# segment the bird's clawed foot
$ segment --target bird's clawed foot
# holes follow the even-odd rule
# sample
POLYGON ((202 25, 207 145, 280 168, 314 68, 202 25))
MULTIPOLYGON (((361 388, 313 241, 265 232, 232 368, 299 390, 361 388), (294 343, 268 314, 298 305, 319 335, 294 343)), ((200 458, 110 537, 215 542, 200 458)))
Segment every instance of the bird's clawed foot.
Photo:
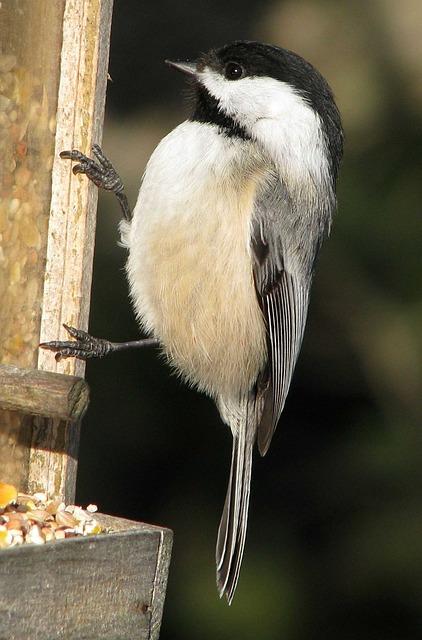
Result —
POLYGON ((92 159, 75 149, 71 150, 65 150, 60 153, 61 159, 69 159, 78 163, 74 165, 72 170, 74 174, 85 174, 97 187, 113 192, 118 199, 125 219, 131 220, 131 213, 127 199, 124 190, 124 185, 119 175, 101 149, 99 145, 94 144, 92 148, 93 153, 96 159, 92 159))
POLYGON ((75 357, 84 360, 91 358, 100 358, 106 356, 112 349, 112 343, 104 339, 96 338, 86 332, 64 324, 63 326, 74 340, 72 341, 54 341, 42 343, 38 346, 55 352, 55 359, 59 362, 62 358, 71 357, 75 357))
POLYGON ((92 148, 94 156, 96 157, 97 161, 88 157, 76 149, 69 151, 62 151, 59 156, 63 159, 69 159, 78 162, 72 170, 75 175, 80 173, 85 174, 97 187, 115 192, 123 190, 123 182, 111 163, 104 154, 99 146, 94 144, 92 148))

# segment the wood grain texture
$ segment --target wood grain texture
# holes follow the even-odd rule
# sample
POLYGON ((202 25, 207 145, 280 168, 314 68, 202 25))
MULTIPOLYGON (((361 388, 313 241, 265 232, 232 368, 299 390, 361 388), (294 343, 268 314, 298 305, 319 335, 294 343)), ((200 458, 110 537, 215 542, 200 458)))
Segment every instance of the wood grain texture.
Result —
POLYGON ((57 418, 73 421, 81 419, 88 407, 89 395, 88 385, 82 378, 33 369, 23 369, 10 365, 0 365, 0 409, 19 411, 28 414, 57 418))
MULTIPOLYGON (((97 190, 85 177, 72 175, 72 163, 58 158, 61 150, 76 148, 89 155, 94 142, 101 142, 107 77, 112 7, 112 0, 66 0, 63 21, 63 35, 54 161, 52 171, 52 190, 47 243, 47 254, 41 322, 40 341, 67 339, 62 324, 67 323, 86 330, 88 322, 96 217, 97 190)), ((28 490, 43 490, 49 495, 61 495, 72 502, 74 498, 80 429, 80 422, 49 421, 43 418, 34 423, 34 436, 29 456, 28 490), (69 449, 64 452, 62 444, 69 449)), ((39 350, 38 365, 40 369, 80 376, 84 375, 84 362, 73 358, 65 359, 58 363, 50 351, 39 350)))
POLYGON ((84 538, 75 538, 39 546, 29 545, 0 551, 0 640, 54 640, 59 639, 78 640, 157 640, 167 580, 168 564, 164 564, 160 558, 171 556, 172 532, 166 529, 106 516, 98 516, 113 527, 114 533, 84 538))
MULTIPOLYGON (((72 163, 59 158, 60 151, 76 148, 91 156, 92 143, 101 143, 107 77, 112 7, 112 0, 66 0, 63 22, 63 37, 54 160, 52 170, 52 190, 47 244, 47 262, 45 272, 40 341, 69 339, 62 325, 66 323, 81 329, 87 329, 88 320, 94 246, 97 196, 97 188, 84 176, 73 176, 72 163)), ((83 375, 84 363, 80 360, 69 358, 56 362, 53 352, 39 350, 38 368, 70 374, 83 375)))
POLYGON ((158 638, 163 614, 164 603, 171 556, 172 544, 172 532, 167 529, 162 529, 160 534, 161 538, 157 561, 156 571, 152 595, 151 618, 151 639, 158 638))
POLYGON ((74 503, 75 495, 80 429, 80 421, 71 422, 58 419, 35 416, 31 422, 31 432, 29 472, 25 485, 29 494, 41 491, 47 494, 50 498, 59 497, 67 504, 74 503))

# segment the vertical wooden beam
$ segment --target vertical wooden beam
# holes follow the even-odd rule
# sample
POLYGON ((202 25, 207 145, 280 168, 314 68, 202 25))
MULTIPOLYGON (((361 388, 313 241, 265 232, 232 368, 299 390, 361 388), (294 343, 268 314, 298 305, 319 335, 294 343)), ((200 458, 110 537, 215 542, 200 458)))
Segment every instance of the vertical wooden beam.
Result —
MULTIPOLYGON (((83 329, 88 326, 96 218, 97 190, 86 178, 73 176, 70 163, 59 159, 61 150, 76 148, 90 156, 93 143, 101 143, 107 78, 112 7, 112 0, 67 0, 64 13, 60 79, 54 161, 52 169, 52 191, 47 246, 47 254, 41 322, 40 341, 56 340, 66 337, 62 326, 64 322, 83 329)), ((34 490, 42 486, 47 493, 60 494, 72 502, 75 490, 80 423, 67 423, 54 419, 36 418, 29 460, 28 490, 34 490)), ((84 362, 72 358, 57 363, 52 353, 40 349, 37 366, 42 369, 80 376, 84 374, 84 362)))
MULTIPOLYGON (((34 365, 41 369, 83 376, 83 362, 70 359, 57 364, 52 353, 36 350, 37 342, 64 338, 63 321, 86 329, 88 320, 95 229, 96 189, 85 179, 73 176, 70 162, 61 161, 57 154, 64 149, 77 148, 90 155, 93 142, 101 142, 107 76, 112 0, 61 0, 57 2, 22 0, 25 22, 15 30, 34 56, 46 49, 50 70, 60 69, 58 92, 51 98, 45 88, 40 97, 40 108, 46 110, 47 128, 55 134, 54 146, 49 153, 46 165, 51 177, 51 201, 44 216, 46 224, 39 232, 44 258, 38 262, 46 267, 42 275, 43 287, 35 291, 35 307, 42 301, 39 315, 33 330, 34 339, 30 345, 22 345, 32 355, 29 361, 19 357, 22 341, 9 341, 16 351, 4 350, 0 362, 22 366, 34 365), (49 31, 56 28, 60 29, 58 47, 54 52, 50 47, 49 31), (50 116, 52 99, 58 106, 50 116), (37 31, 37 26, 45 31, 44 38, 37 31)), ((14 413, 5 412, 10 424, 0 417, 0 433, 6 433, 6 453, 0 453, 0 463, 19 449, 20 455, 8 469, 5 479, 27 490, 40 490, 72 500, 75 487, 79 425, 42 417, 30 418, 14 413)), ((8 18, 12 23, 19 20, 19 12, 10 8, 8 18)), ((28 237, 33 229, 29 220, 28 237)), ((12 255, 11 274, 15 269, 12 255)), ((28 156, 34 150, 28 146, 28 156)), ((31 284, 23 282, 23 289, 31 284)))
MULTIPOLYGON (((41 341, 69 339, 62 326, 64 322, 83 329, 87 327, 88 323, 97 200, 97 190, 85 177, 72 175, 72 163, 59 158, 60 151, 75 148, 91 156, 92 143, 101 143, 107 76, 112 5, 112 0, 67 0, 64 12, 60 78, 54 160, 52 170, 52 191, 47 244, 47 261, 45 274, 40 337, 41 341)), ((84 362, 71 358, 57 363, 52 352, 40 349, 38 359, 38 368, 76 375, 84 375, 84 362)))

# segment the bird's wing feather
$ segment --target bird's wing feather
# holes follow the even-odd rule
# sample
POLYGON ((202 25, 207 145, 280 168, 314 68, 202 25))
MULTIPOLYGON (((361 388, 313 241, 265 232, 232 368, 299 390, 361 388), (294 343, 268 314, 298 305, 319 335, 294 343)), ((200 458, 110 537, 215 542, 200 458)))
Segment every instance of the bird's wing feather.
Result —
POLYGON ((268 363, 258 378, 256 386, 247 397, 232 399, 219 399, 219 409, 224 421, 231 426, 233 433, 233 450, 229 486, 220 525, 216 552, 218 589, 231 602, 237 584, 245 543, 250 488, 252 453, 255 439, 262 455, 267 452, 285 402, 302 341, 306 320, 314 260, 329 217, 318 201, 304 198, 302 207, 295 207, 277 172, 275 170, 259 189, 254 204, 251 229, 251 250, 253 257, 253 273, 257 297, 265 319, 267 330, 268 363))
POLYGON ((308 301, 308 290, 293 275, 284 270, 271 290, 262 294, 262 306, 268 329, 269 375, 268 385, 264 392, 262 417, 258 426, 257 437, 258 447, 261 455, 265 455, 268 449, 279 419, 282 413, 301 345, 306 320, 308 301))
POLYGON ((254 208, 252 238, 252 251, 254 258, 254 278, 257 295, 267 326, 268 362, 267 370, 258 383, 257 401, 261 406, 261 417, 257 430, 257 441, 261 456, 266 454, 282 411, 284 406, 302 341, 306 320, 311 279, 311 270, 306 262, 298 258, 300 255, 298 230, 300 226, 296 220, 288 194, 278 177, 274 175, 259 193, 256 199, 254 208))

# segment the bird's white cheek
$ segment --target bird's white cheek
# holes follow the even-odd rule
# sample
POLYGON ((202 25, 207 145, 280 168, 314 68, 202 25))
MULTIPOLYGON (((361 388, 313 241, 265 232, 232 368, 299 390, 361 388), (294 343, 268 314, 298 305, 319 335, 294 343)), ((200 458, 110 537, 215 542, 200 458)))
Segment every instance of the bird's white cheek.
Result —
POLYGON ((280 118, 287 115, 297 108, 303 107, 302 100, 292 90, 289 86, 272 78, 264 77, 248 77, 234 81, 229 81, 214 71, 207 69, 199 75, 201 81, 211 95, 216 98, 222 111, 233 118, 245 127, 252 127, 254 123, 262 119, 280 118))

